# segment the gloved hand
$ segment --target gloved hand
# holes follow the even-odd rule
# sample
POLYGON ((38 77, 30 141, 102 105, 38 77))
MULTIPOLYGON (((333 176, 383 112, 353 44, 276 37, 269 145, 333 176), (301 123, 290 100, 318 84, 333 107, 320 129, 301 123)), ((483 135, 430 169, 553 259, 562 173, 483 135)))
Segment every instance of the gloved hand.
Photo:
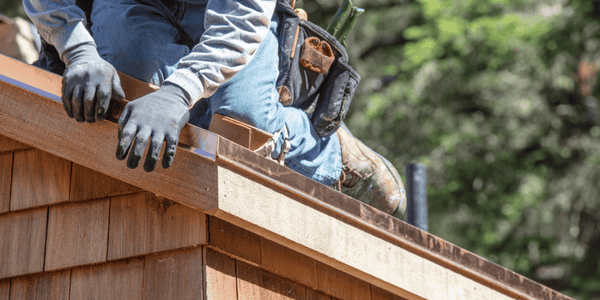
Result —
POLYGON ((123 99, 125 96, 121 86, 119 78, 114 67, 100 57, 94 45, 84 44, 67 51, 63 53, 63 58, 67 66, 63 75, 62 88, 62 101, 66 112, 69 117, 74 118, 79 122, 86 121, 92 123, 97 120, 99 121, 104 119, 111 97, 119 99, 123 99))
POLYGON ((150 172, 154 170, 160 154, 163 142, 167 142, 162 161, 163 169, 171 166, 177 147, 180 131, 189 119, 189 95, 177 85, 166 83, 158 90, 131 102, 126 105, 118 122, 119 128, 118 137, 119 141, 116 156, 120 160, 124 160, 131 148, 132 149, 127 162, 127 166, 132 169, 136 168, 150 139, 151 141, 144 165, 144 170, 150 172), (135 136, 135 143, 131 143, 135 136))

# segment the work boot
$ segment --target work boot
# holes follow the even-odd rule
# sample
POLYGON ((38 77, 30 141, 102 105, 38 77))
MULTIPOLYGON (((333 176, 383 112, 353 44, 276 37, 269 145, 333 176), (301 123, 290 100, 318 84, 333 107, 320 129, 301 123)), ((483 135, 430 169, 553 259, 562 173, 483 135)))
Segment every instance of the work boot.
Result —
POLYGON ((391 163, 357 139, 350 132, 346 126, 343 124, 337 131, 341 146, 342 164, 342 172, 339 180, 335 183, 335 187, 341 192, 398 218, 402 218, 405 210, 407 201, 404 186, 401 177, 391 163))

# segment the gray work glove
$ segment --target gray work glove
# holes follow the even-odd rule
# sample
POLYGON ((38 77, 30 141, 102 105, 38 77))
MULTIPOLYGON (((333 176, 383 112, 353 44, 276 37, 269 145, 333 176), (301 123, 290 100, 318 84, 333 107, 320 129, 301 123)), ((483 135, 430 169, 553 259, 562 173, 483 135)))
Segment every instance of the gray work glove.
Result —
POLYGON ((144 165, 144 170, 150 172, 154 170, 160 154, 163 142, 167 142, 162 161, 163 169, 171 166, 177 147, 180 132, 189 119, 189 95, 177 85, 166 83, 158 90, 131 102, 126 105, 118 122, 119 128, 118 137, 119 141, 116 154, 117 159, 124 160, 131 148, 132 149, 126 166, 133 169, 137 167, 140 160, 149 141, 151 141, 144 165), (135 137, 135 143, 131 143, 135 137))
POLYGON ((94 45, 84 44, 64 52, 63 57, 66 67, 63 77, 62 86, 62 101, 66 112, 69 117, 74 118, 79 122, 86 121, 92 123, 97 120, 99 121, 104 119, 111 98, 122 99, 125 97, 124 93, 121 87, 120 80, 114 67, 100 57, 94 45))

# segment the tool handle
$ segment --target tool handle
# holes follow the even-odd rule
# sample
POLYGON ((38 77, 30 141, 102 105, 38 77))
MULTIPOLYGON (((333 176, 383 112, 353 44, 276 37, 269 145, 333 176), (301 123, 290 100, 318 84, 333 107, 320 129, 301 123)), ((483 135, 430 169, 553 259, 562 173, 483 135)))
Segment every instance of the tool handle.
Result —
POLYGON ((343 0, 342 4, 337 11, 327 28, 327 33, 328 31, 331 35, 335 36, 338 31, 347 17, 351 14, 353 5, 352 4, 351 0, 343 0))

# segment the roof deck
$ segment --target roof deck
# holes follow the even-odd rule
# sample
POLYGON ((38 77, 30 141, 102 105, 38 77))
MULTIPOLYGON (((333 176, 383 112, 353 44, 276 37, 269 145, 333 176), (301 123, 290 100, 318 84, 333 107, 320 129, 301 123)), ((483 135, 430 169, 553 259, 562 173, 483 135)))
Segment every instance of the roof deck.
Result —
MULTIPOLYGON (((0 263, 0 299, 37 299, 41 294, 60 299, 118 298, 129 299, 481 299, 566 299, 570 298, 292 171, 214 133, 189 125, 182 130, 181 144, 172 167, 147 173, 140 168, 132 170, 114 158, 117 130, 116 120, 124 103, 113 102, 110 120, 83 125, 67 117, 60 102, 61 77, 0 55, 0 192, 0 237, 0 263)), ((134 99, 153 90, 152 86, 124 79, 123 83, 127 97, 134 99)))

